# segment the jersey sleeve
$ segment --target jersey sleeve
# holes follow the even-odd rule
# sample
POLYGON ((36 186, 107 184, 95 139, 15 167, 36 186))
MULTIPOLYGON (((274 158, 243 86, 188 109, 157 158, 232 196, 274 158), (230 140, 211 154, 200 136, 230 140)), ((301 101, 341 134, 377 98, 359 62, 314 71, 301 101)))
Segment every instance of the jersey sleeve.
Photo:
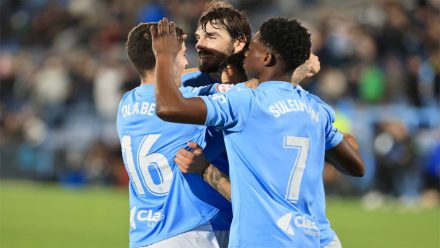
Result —
POLYGON ((235 88, 239 88, 239 86, 234 87, 234 85, 230 84, 223 84, 215 83, 213 84, 204 86, 196 87, 186 86, 182 86, 179 88, 185 98, 199 96, 205 96, 212 95, 218 93, 225 93, 235 88))
POLYGON ((322 101, 320 104, 324 111, 323 111, 325 115, 326 119, 325 133, 326 139, 326 150, 333 148, 341 142, 343 138, 343 136, 341 132, 339 132, 337 128, 335 128, 333 124, 335 120, 335 111, 329 105, 322 101))
POLYGON ((333 148, 341 142, 343 138, 343 136, 338 130, 338 129, 333 126, 333 122, 334 123, 336 118, 334 117, 336 116, 335 112, 332 107, 325 102, 317 96, 306 91, 299 86, 296 86, 301 90, 307 92, 307 93, 311 98, 317 102, 319 106, 323 109, 323 113, 325 118, 326 124, 325 124, 326 146, 326 150, 333 148))
POLYGON ((214 94, 219 93, 217 89, 218 83, 214 84, 213 84, 205 86, 196 87, 186 86, 187 87, 181 86, 179 89, 184 97, 186 98, 200 96, 205 96, 214 94))
POLYGON ((253 102, 255 96, 253 91, 249 89, 245 89, 240 91, 233 91, 222 94, 216 94, 209 96, 203 96, 201 97, 205 103, 207 108, 207 115, 205 125, 208 126, 212 126, 220 128, 226 131, 235 132, 239 132, 244 128, 252 110, 253 102))

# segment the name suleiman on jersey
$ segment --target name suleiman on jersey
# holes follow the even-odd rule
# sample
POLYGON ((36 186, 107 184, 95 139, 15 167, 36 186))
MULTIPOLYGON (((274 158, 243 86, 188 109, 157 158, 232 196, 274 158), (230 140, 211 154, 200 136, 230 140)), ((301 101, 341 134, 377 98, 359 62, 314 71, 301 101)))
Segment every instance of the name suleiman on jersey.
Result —
POLYGON ((292 99, 284 99, 286 100, 281 100, 274 103, 269 106, 268 109, 273 115, 275 118, 279 118, 282 115, 291 112, 304 111, 308 113, 313 121, 318 122, 319 122, 319 112, 315 111, 312 107, 300 100, 292 99))

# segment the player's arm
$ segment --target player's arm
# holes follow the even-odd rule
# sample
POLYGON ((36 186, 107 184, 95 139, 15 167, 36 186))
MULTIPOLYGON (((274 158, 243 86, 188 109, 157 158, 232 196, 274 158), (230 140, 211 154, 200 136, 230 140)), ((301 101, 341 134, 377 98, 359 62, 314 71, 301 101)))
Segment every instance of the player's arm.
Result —
POLYGON ((156 59, 155 78, 156 76, 156 113, 162 120, 174 122, 200 124, 204 124, 206 119, 207 109, 203 100, 197 97, 193 98, 184 98, 178 89, 177 85, 174 81, 173 70, 173 65, 175 57, 180 49, 182 41, 178 41, 176 36, 175 25, 172 21, 170 24, 165 17, 157 24, 157 29, 153 26, 151 27, 152 39, 152 46, 156 59))
POLYGON ((291 80, 292 84, 297 85, 304 79, 308 77, 311 77, 316 74, 320 71, 320 63, 319 59, 315 54, 311 53, 308 60, 301 65, 297 68, 295 70, 292 76, 291 80))
POLYGON ((231 201, 231 186, 229 177, 222 172, 212 164, 209 164, 205 171, 203 175, 204 180, 208 183, 224 197, 229 201, 231 201))
POLYGON ((344 174, 352 176, 361 177, 365 174, 365 166, 363 161, 359 153, 358 149, 358 145, 354 137, 347 133, 343 133, 344 137, 340 143, 334 147, 326 151, 326 160, 331 163, 334 167, 344 174))
POLYGON ((175 161, 181 171, 185 173, 196 173, 202 176, 206 182, 212 186, 216 190, 224 197, 231 202, 231 187, 229 177, 222 172, 208 161, 204 158, 203 149, 194 142, 189 142, 188 145, 193 151, 188 151, 185 149, 180 149, 176 155, 175 161))

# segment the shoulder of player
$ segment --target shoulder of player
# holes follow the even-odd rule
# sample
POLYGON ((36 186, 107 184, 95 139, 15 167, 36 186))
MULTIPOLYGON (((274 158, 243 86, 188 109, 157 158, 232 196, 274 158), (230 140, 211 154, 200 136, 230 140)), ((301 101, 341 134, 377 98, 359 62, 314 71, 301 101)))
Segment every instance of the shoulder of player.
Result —
POLYGON ((334 109, 328 104, 316 95, 307 92, 307 97, 308 97, 310 102, 314 102, 316 104, 317 108, 321 110, 322 112, 326 114, 331 122, 334 122, 335 120, 336 113, 334 109))
POLYGON ((199 69, 194 67, 195 68, 189 68, 185 70, 183 74, 191 73, 196 72, 200 72, 200 70, 199 69))
POLYGON ((199 92, 200 88, 203 88, 207 86, 192 87, 194 86, 181 86, 178 88, 181 93, 182 93, 184 97, 194 97, 199 95, 199 92))
POLYGON ((319 105, 323 105, 325 107, 329 105, 318 96, 314 94, 313 94, 308 91, 304 89, 299 85, 297 87, 296 85, 296 90, 301 94, 305 95, 306 97, 312 101, 313 101, 319 104, 319 105))
POLYGON ((256 79, 251 79, 245 82, 244 83, 245 86, 252 89, 256 89, 258 86, 258 80, 256 79))
POLYGON ((134 88, 125 92, 122 96, 120 101, 121 103, 127 99, 132 93, 133 95, 137 88, 138 90, 139 86, 138 86, 134 88))
POLYGON ((199 86, 211 84, 215 83, 213 81, 208 74, 204 73, 200 71, 196 68, 190 68, 192 69, 188 69, 181 75, 181 79, 182 85, 187 86, 199 86))
POLYGON ((215 88, 218 93, 224 93, 228 92, 233 88, 235 88, 235 85, 231 84, 215 84, 215 88))
POLYGON ((244 83, 240 83, 240 84, 229 86, 227 87, 231 87, 230 90, 221 94, 225 94, 228 98, 235 98, 240 101, 245 101, 250 100, 256 96, 256 89, 253 89, 245 86, 244 83))
POLYGON ((198 68, 190 68, 188 69, 187 69, 183 72, 182 77, 183 78, 189 78, 187 79, 197 77, 203 74, 198 68))

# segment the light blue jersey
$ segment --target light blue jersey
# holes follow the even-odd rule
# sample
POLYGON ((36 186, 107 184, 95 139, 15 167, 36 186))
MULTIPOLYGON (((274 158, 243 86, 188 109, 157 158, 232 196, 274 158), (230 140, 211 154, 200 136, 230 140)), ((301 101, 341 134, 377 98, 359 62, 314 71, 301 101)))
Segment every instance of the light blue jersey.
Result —
MULTIPOLYGON (((205 147, 205 127, 197 125, 177 124, 163 121, 156 116, 155 109, 155 100, 154 85, 141 85, 123 96, 119 106, 117 120, 117 129, 121 144, 122 153, 125 166, 130 178, 129 188, 130 206, 130 247, 138 247, 148 245, 184 232, 206 223, 215 217, 218 211, 214 203, 228 205, 230 203, 205 182, 200 176, 192 174, 182 174, 174 162, 174 158, 179 149, 186 147, 188 141, 193 141, 205 147)), ((211 87, 195 88, 179 88, 185 97, 198 96, 201 92, 215 90, 211 87)))
MULTIPOLYGON (((317 219, 320 231, 320 239, 321 247, 327 246, 335 237, 336 233, 332 229, 329 221, 326 215, 325 192, 322 178, 322 174, 320 175, 321 180, 318 188, 318 193, 315 202, 311 207, 314 215, 317 219)), ((228 162, 223 139, 223 134, 218 133, 214 128, 208 128, 207 137, 207 146, 204 150, 205 156, 213 164, 227 175, 229 175, 228 162)), ((193 71, 182 75, 182 85, 187 86, 203 86, 211 84, 214 82, 209 76, 208 74, 197 71, 193 71)), ((333 109, 318 97, 305 91, 317 101, 325 108, 327 108, 333 122, 335 115, 333 109)), ((222 92, 230 90, 239 90, 247 87, 244 83, 240 83, 231 88, 223 88, 222 92)), ((215 226, 214 228, 224 230, 226 225, 222 225, 219 227, 215 226)), ((219 218, 225 214, 219 216, 216 218, 225 220, 228 218, 219 218)), ((228 213, 230 212, 229 208, 222 211, 228 213)), ((300 85, 296 87, 303 90, 300 85)), ((210 95, 201 93, 201 95, 210 95)), ((221 223, 226 223, 224 220, 221 223)))
MULTIPOLYGON (((332 228, 329 220, 326 215, 326 210, 325 193, 323 181, 321 173, 320 178, 320 183, 317 189, 317 195, 315 199, 315 203, 311 207, 313 214, 317 219, 320 231, 320 243, 321 247, 325 247, 327 245, 335 238, 336 234, 332 228)), ((334 110, 317 96, 310 93, 306 91, 300 86, 295 86, 299 89, 302 90, 311 97, 315 99, 323 108, 325 108, 330 116, 331 121, 334 122, 335 120, 335 114, 334 110)), ((223 170, 228 167, 228 162, 226 158, 226 151, 220 156, 211 162, 223 170)), ((243 83, 239 83, 229 90, 231 91, 240 90, 248 87, 243 83)), ((220 150, 219 146, 221 147, 224 142, 217 140, 216 144, 210 146, 217 146, 216 150, 220 150)), ((208 146, 212 143, 207 140, 207 148, 204 150, 211 150, 208 146)))
POLYGON ((231 228, 230 247, 320 247, 320 230, 312 207, 319 193, 316 185, 320 183, 324 160, 325 150, 335 146, 342 140, 342 136, 332 125, 330 113, 309 94, 303 90, 294 87, 288 82, 271 81, 263 83, 255 90, 242 87, 223 94, 202 97, 207 106, 207 119, 205 125, 218 127, 223 129, 230 166, 230 175, 232 190, 232 201, 234 217, 231 228))

